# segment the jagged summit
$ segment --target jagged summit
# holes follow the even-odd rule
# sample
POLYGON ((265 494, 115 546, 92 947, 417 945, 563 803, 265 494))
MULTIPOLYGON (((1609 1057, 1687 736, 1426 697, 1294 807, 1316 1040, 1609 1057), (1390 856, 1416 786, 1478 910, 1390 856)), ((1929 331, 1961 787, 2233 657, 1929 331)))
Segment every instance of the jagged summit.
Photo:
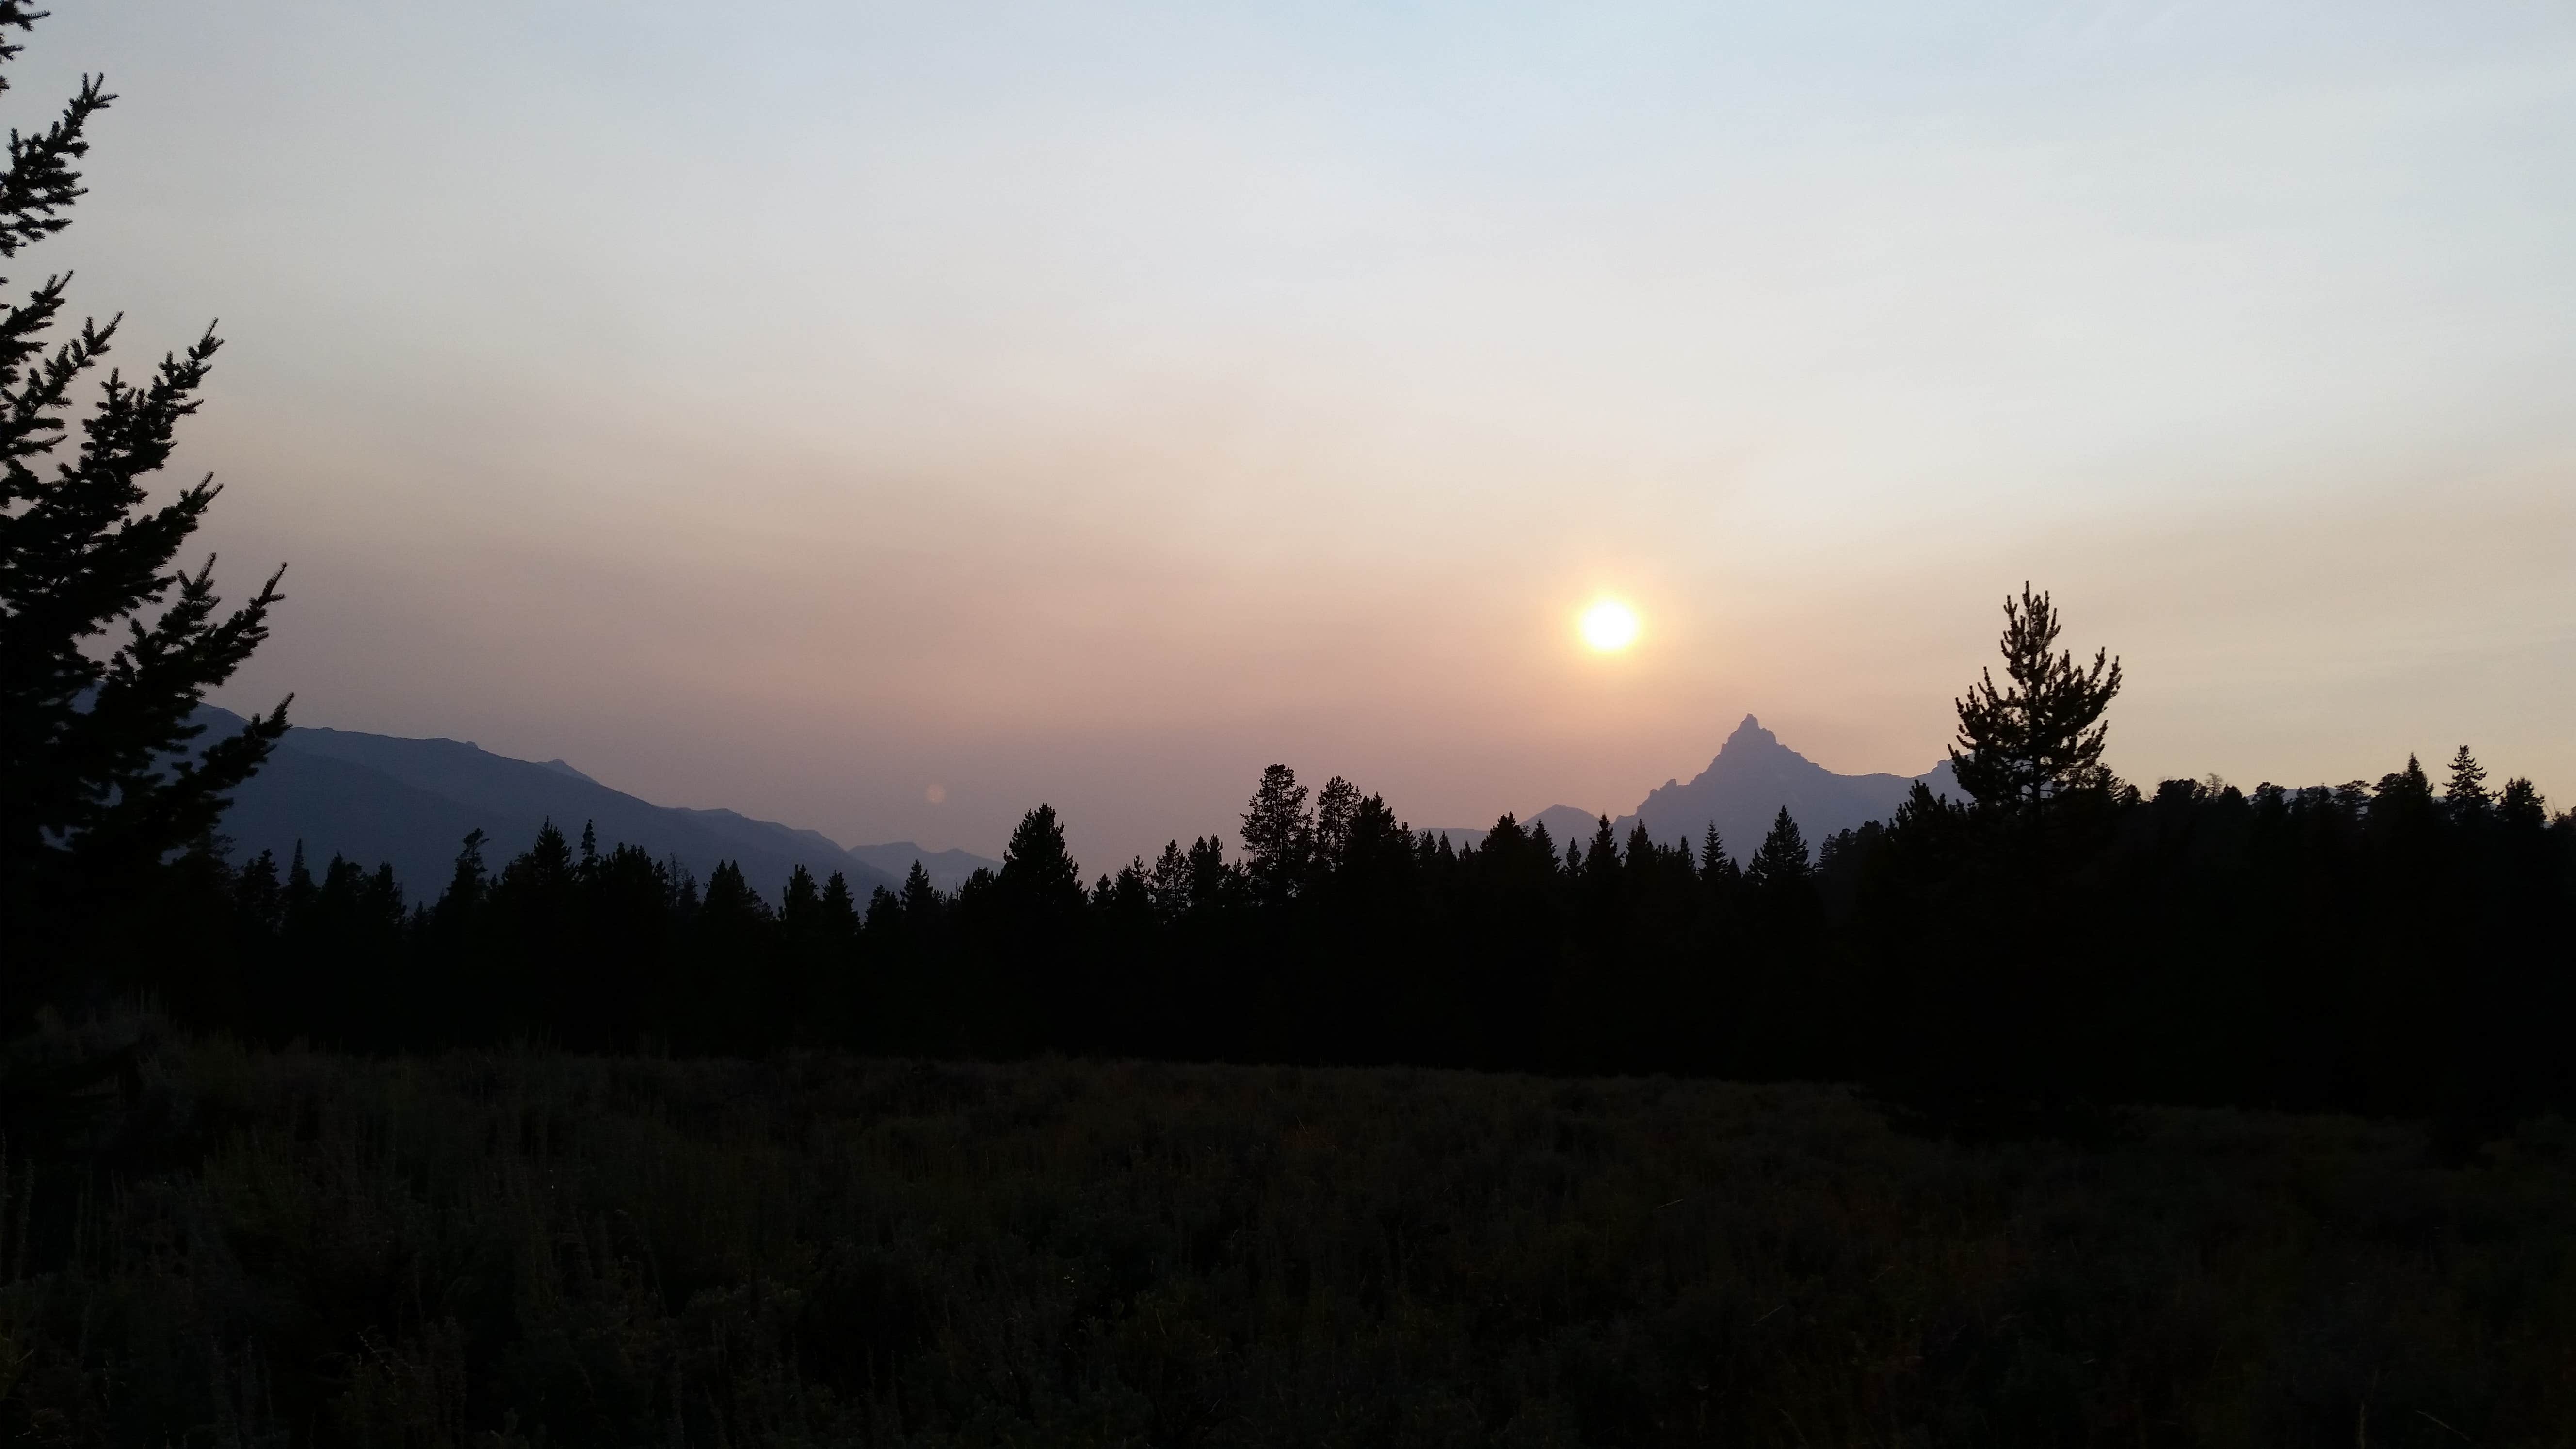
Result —
POLYGON ((1709 768, 1718 768, 1722 763, 1732 761, 1740 766, 1753 758, 1773 753, 1803 763, 1809 763, 1803 755, 1781 743, 1775 733, 1762 725, 1755 715, 1748 713, 1721 745, 1716 755, 1712 757, 1709 768))
MULTIPOLYGON (((1613 821, 1613 833, 1622 840, 1641 819, 1655 839, 1698 847, 1706 828, 1714 822, 1728 851, 1740 858, 1756 848, 1780 809, 1787 808, 1812 846, 1831 833, 1890 817, 1918 778, 1953 799, 1961 795, 1946 759, 1921 776, 1907 777, 1884 773, 1850 776, 1833 773, 1785 744, 1749 712, 1728 736, 1702 772, 1685 784, 1676 777, 1650 793, 1636 810, 1613 821)), ((1523 826, 1544 822, 1555 842, 1590 839, 1597 828, 1597 817, 1561 804, 1522 819, 1523 826)), ((1438 831, 1460 845, 1481 842, 1486 831, 1449 827, 1438 831)))
POLYGON ((1787 809, 1811 844, 1832 833, 1890 816, 1918 778, 1944 794, 1959 794, 1946 760, 1918 777, 1882 773, 1848 776, 1829 771, 1783 743, 1750 712, 1725 740, 1705 770, 1688 782, 1669 781, 1614 825, 1623 834, 1641 820, 1656 839, 1696 844, 1713 822, 1730 852, 1742 856, 1756 846, 1782 807, 1787 809))

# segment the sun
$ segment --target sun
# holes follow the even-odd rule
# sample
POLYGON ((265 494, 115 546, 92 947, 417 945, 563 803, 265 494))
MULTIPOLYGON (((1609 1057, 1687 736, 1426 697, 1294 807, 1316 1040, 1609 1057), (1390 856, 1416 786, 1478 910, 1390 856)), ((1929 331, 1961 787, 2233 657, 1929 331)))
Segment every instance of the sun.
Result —
POLYGON ((1587 644, 1597 652, 1612 653, 1626 649, 1633 643, 1639 633, 1639 621, 1633 610, 1615 599, 1603 599, 1591 605, 1581 616, 1581 632, 1587 644))

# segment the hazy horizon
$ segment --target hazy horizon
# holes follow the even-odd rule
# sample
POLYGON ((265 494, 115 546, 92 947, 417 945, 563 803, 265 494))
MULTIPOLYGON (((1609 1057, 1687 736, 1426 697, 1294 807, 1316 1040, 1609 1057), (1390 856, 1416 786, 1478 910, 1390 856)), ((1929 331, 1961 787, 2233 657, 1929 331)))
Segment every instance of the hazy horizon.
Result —
POLYGON ((2563 8, 2225 7, 1545 11, 743 7, 714 22, 674 6, 186 7, 65 8, 33 34, 7 102, 21 131, 43 125, 83 69, 111 79, 75 225, 20 271, 73 268, 73 310, 125 314, 129 372, 218 316, 229 343, 171 474, 227 484, 206 530, 232 597, 291 564, 273 640, 216 701, 246 711, 293 690, 300 723, 474 741, 666 804, 728 807, 860 842, 997 852, 1022 809, 1051 800, 1088 869, 1231 827, 1263 764, 1351 777, 1417 825, 1472 826, 1555 802, 1613 814, 1700 768, 1746 712, 1828 770, 1917 774, 1941 758, 1955 697, 1991 659, 2002 596, 2026 579, 2055 593, 2075 647, 2124 657, 2109 759, 2125 777, 2332 783, 2456 748, 2576 803, 2576 151, 2576 17, 2563 8), (1573 617, 1605 593, 1634 604, 1643 633, 1625 654, 1587 653, 1573 617))

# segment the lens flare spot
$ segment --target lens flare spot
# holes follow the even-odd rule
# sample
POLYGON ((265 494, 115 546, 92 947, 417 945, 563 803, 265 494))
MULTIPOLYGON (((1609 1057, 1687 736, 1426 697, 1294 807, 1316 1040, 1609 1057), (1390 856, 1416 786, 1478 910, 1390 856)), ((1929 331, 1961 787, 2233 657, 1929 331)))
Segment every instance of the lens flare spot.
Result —
POLYGON ((1604 599, 1591 605, 1581 616, 1580 629, 1585 642, 1595 651, 1609 653, 1627 649, 1639 634, 1639 621, 1634 611, 1618 600, 1604 599))

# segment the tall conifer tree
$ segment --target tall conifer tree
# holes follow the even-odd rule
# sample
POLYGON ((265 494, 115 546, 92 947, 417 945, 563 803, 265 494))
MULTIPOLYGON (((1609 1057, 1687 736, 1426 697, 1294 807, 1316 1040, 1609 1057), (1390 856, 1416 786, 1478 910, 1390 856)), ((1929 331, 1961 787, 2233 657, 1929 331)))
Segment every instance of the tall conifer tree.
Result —
POLYGON ((1755 887, 1778 890, 1806 883, 1812 875, 1810 853, 1802 832, 1785 806, 1780 808, 1770 829, 1746 869, 1746 877, 1755 887))
POLYGON ((2467 819, 2482 816, 2493 799, 2484 784, 2488 772, 2476 761, 2467 745, 2463 744, 2458 749, 2452 762, 2444 798, 2445 802, 2456 818, 2467 819))
MULTIPOLYGON (((88 322, 46 350, 66 302, 70 273, 57 271, 0 312, 0 753, 0 911, 12 981, 6 1011, 15 1020, 47 990, 43 976, 101 966, 105 927, 149 893, 168 856, 210 837, 232 790, 250 776, 285 729, 285 705, 191 756, 192 716, 207 689, 227 679, 264 640, 279 574, 228 614, 214 590, 211 556, 193 572, 176 562, 219 491, 209 477, 150 503, 145 484, 170 459, 178 421, 192 413, 219 341, 212 330, 135 381, 108 370, 74 444, 65 428, 75 389, 108 355, 120 321, 88 322)), ((86 77, 57 120, 34 134, 11 133, 7 168, 0 175, 0 261, 67 227, 92 120, 114 100, 100 77, 86 77)), ((16 0, 0 0, 0 38, 27 31, 41 14, 16 0)), ((23 48, 0 39, 0 67, 23 48)))
POLYGON ((1307 808, 1308 790, 1297 783, 1294 771, 1282 763, 1267 767, 1242 819, 1241 835, 1244 842, 1245 866, 1257 894, 1266 901, 1284 901, 1297 891, 1315 847, 1315 824, 1312 812, 1307 808))
POLYGON ((1017 909, 1046 919, 1077 912, 1085 900, 1079 866, 1069 854, 1061 822, 1050 804, 1043 804, 1027 812, 1005 846, 1003 866, 998 878, 1001 890, 1017 909))
POLYGON ((2047 592, 2034 595, 2026 583, 2018 600, 2007 598, 2002 643, 2008 682, 1999 688, 1988 669, 1966 697, 1955 702, 1960 728, 1950 754, 1961 787, 1983 808, 2015 814, 2075 791, 2108 789, 2113 779, 2101 762, 2107 730, 2101 718, 2122 684, 2121 664, 2100 649, 2089 666, 2078 666, 2071 653, 2055 650, 2061 624, 2047 592))

